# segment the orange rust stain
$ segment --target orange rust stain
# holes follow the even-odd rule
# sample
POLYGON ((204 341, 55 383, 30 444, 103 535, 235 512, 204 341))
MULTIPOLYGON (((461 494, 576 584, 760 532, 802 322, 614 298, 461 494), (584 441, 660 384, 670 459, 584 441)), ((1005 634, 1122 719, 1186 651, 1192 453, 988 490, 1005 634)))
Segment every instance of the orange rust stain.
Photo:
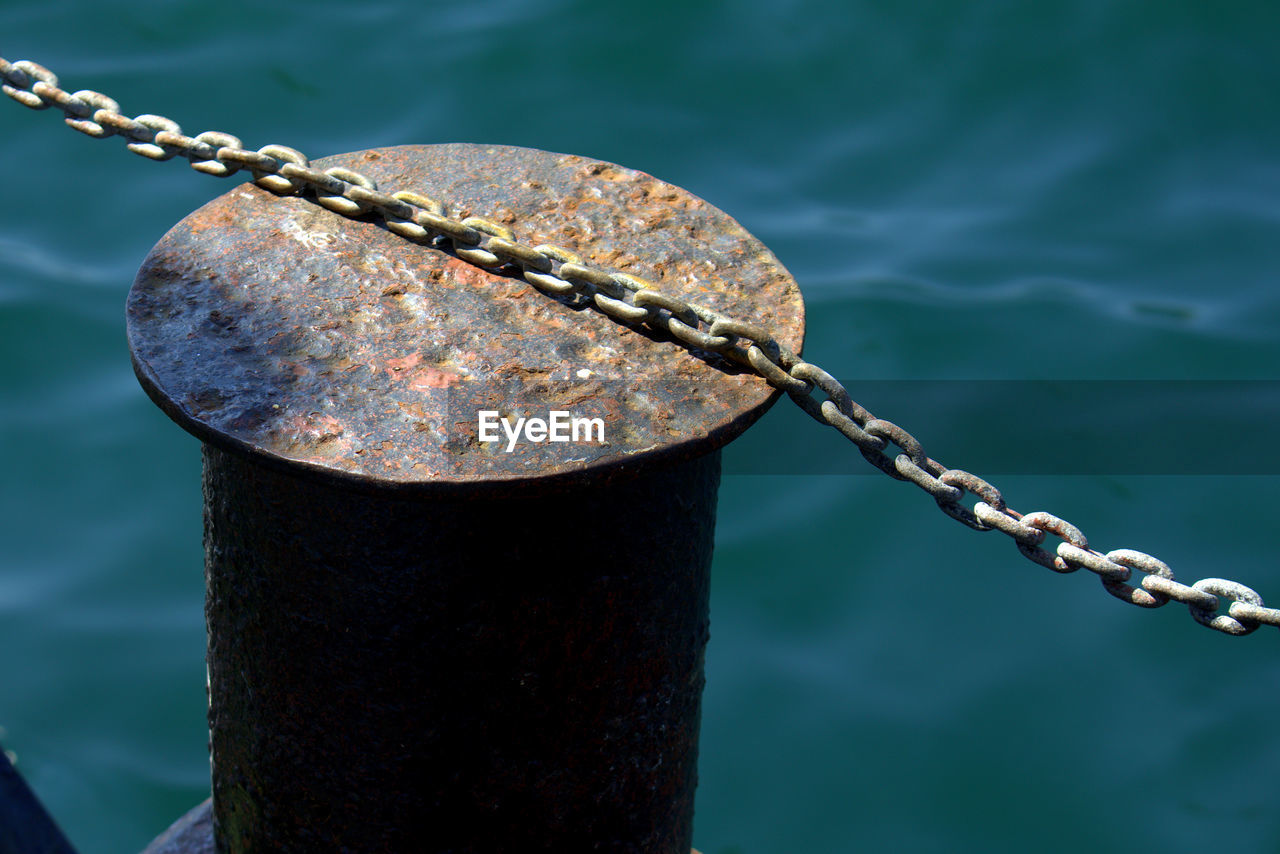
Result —
POLYGON ((580 174, 584 177, 597 177, 609 181, 624 181, 633 179, 636 173, 623 169, 612 164, 601 162, 594 162, 586 165, 580 169, 580 174))
POLYGON ((389 378, 394 380, 401 379, 407 380, 410 388, 416 390, 423 390, 433 388, 447 388, 459 379, 457 375, 426 366, 421 366, 423 354, 419 351, 403 357, 389 359, 385 361, 385 370, 389 378))
MULTIPOLYGON (((483 288, 491 286, 497 277, 482 268, 473 265, 460 259, 449 256, 444 263, 445 272, 448 278, 460 285, 470 288, 483 288)), ((442 284, 448 284, 446 279, 442 284)))
POLYGON ((385 363, 388 376, 394 378, 396 373, 416 366, 421 362, 422 356, 421 352, 417 352, 400 358, 387 359, 385 363))
POLYGON ((417 390, 424 390, 432 388, 448 388, 451 384, 459 379, 457 375, 427 367, 415 372, 409 383, 410 388, 417 390))
POLYGON ((295 415, 286 422, 298 435, 312 435, 319 438, 331 437, 336 438, 342 435, 345 431, 340 421, 331 415, 311 413, 305 415, 295 415))

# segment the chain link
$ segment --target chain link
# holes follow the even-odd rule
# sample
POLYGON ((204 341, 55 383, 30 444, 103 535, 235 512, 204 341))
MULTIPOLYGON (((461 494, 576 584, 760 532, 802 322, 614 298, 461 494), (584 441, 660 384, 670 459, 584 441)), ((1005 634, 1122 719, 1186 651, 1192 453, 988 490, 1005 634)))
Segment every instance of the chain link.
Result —
POLYGON ((621 324, 649 326, 694 349, 710 351, 750 368, 772 385, 788 394, 805 413, 846 436, 869 462, 894 479, 911 482, 932 496, 944 514, 977 531, 997 530, 1011 538, 1024 557, 1058 573, 1071 573, 1083 568, 1097 575, 1107 593, 1141 608, 1157 608, 1172 600, 1186 604, 1195 621, 1227 634, 1245 635, 1264 625, 1280 627, 1280 609, 1266 607, 1257 592, 1237 582, 1208 577, 1188 586, 1177 581, 1168 565, 1146 553, 1125 549, 1102 553, 1092 549, 1083 533, 1071 523, 1043 511, 1024 515, 1009 508, 998 488, 969 472, 949 468, 928 457, 919 441, 902 427, 876 417, 852 400, 845 387, 828 373, 783 348, 767 330, 659 291, 652 281, 592 265, 568 249, 550 244, 526 245, 507 227, 474 215, 460 221, 448 216, 441 201, 412 192, 381 192, 372 179, 348 168, 313 169, 301 151, 276 144, 249 151, 236 136, 214 131, 186 137, 177 123, 159 115, 126 116, 111 97, 89 90, 64 92, 53 72, 31 61, 0 61, 3 93, 31 109, 60 108, 69 126, 96 139, 120 134, 130 151, 153 160, 184 157, 195 170, 224 178, 247 168, 258 185, 278 195, 312 195, 318 203, 344 216, 379 215, 391 231, 412 241, 449 247, 459 258, 482 268, 518 271, 533 287, 559 297, 579 297, 621 324), (1047 533, 1061 540, 1052 552, 1042 547, 1047 533), (971 510, 960 502, 967 493, 977 499, 971 510), (1143 574, 1138 586, 1128 583, 1135 571, 1143 574), (901 453, 885 453, 891 445, 901 453), (827 399, 815 399, 815 389, 827 399))

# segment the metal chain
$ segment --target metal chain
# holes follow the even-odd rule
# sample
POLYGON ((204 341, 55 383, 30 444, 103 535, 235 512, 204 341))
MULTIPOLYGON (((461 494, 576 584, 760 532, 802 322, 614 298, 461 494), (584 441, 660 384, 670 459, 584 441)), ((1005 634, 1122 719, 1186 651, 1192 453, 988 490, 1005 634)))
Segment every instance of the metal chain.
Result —
POLYGON ((902 427, 877 417, 852 400, 844 386, 822 369, 786 350, 767 330, 663 293, 647 279, 595 266, 562 246, 522 243, 509 228, 476 215, 459 220, 448 216, 441 201, 412 192, 383 192, 369 177, 345 168, 313 169, 301 151, 271 144, 254 151, 243 148, 239 138, 213 130, 187 137, 173 120, 150 113, 129 118, 110 97, 87 89, 68 94, 51 71, 33 62, 0 60, 3 93, 31 109, 60 108, 72 128, 93 137, 124 136, 130 151, 157 161, 183 156, 195 170, 223 178, 248 168, 255 184, 280 195, 311 195, 322 206, 346 216, 380 215, 390 231, 419 244, 450 245, 457 257, 484 269, 516 268, 531 285, 551 295, 580 297, 611 318, 627 325, 643 324, 666 333, 689 348, 714 352, 748 367, 793 399, 808 415, 845 435, 869 462, 894 479, 911 482, 932 496, 943 513, 977 531, 997 530, 1011 537, 1023 556, 1055 572, 1068 573, 1083 568, 1097 575, 1107 593, 1141 608, 1157 608, 1172 600, 1186 604, 1195 621, 1227 634, 1246 635, 1263 625, 1280 627, 1280 609, 1266 607, 1257 592, 1234 581, 1208 577, 1188 586, 1177 581, 1167 564, 1148 554, 1126 549, 1098 552, 1075 525, 1046 512, 1023 514, 1008 507, 999 489, 969 472, 949 468, 926 455, 920 443, 902 427), (1042 547, 1047 533, 1060 539, 1053 552, 1042 547), (1137 586, 1129 583, 1134 570, 1144 575, 1137 586), (971 508, 961 501, 968 494, 976 499, 971 508))

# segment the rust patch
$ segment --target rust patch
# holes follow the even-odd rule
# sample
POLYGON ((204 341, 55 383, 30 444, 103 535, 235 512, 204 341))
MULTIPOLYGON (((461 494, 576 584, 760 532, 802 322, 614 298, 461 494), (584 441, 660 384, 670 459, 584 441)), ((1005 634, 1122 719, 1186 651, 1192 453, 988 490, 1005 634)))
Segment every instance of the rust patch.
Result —
MULTIPOLYGON (((184 219, 157 244, 142 266, 128 300, 129 338, 138 375, 150 395, 179 423, 204 440, 374 488, 446 489, 469 484, 616 476, 636 468, 638 458, 691 457, 721 446, 755 420, 777 396, 766 383, 711 354, 696 353, 655 333, 619 324, 570 300, 550 299, 510 271, 490 272, 462 261, 445 249, 403 241, 374 218, 346 219, 304 198, 277 196, 244 183, 184 219), (508 454, 476 439, 476 406, 490 406, 517 414, 558 409, 599 411, 609 427, 605 445, 527 444, 508 454)), ((740 319, 763 322, 797 353, 802 342, 803 306, 796 283, 771 253, 729 217, 701 199, 644 173, 583 158, 503 146, 445 145, 377 149, 318 160, 316 167, 342 166, 363 171, 385 190, 406 189, 445 200, 449 214, 476 213, 510 226, 526 244, 554 243, 603 265, 653 279, 667 291, 740 319)))

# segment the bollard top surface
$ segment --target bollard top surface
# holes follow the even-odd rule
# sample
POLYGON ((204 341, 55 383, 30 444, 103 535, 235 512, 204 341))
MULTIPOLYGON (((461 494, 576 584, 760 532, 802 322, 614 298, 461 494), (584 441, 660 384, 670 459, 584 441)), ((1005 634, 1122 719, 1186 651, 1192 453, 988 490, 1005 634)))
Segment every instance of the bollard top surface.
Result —
MULTIPOLYGON (((360 487, 437 491, 482 486, 545 486, 624 476, 661 460, 692 458, 720 447, 751 425, 779 396, 764 380, 715 354, 691 350, 661 334, 619 323, 573 299, 545 295, 515 272, 478 268, 440 247, 395 236, 377 217, 346 218, 300 196, 279 196, 246 182, 189 215, 164 236, 144 261, 127 300, 128 335, 136 373, 148 394, 175 421, 202 440, 290 470, 303 470, 360 487), (552 419, 561 411, 561 435, 572 435, 571 418, 600 418, 605 441, 564 441, 510 441, 498 419, 552 419), (494 413, 498 442, 479 441, 481 411, 494 413)), ((315 160, 314 168, 345 167, 372 177, 384 191, 409 190, 444 201, 447 215, 481 216, 511 228, 521 241, 561 245, 600 266, 652 279, 662 291, 771 329, 782 345, 799 353, 803 335, 803 304, 797 284, 775 257, 732 218, 694 195, 640 172, 586 158, 505 146, 454 144, 376 149, 315 160)))

